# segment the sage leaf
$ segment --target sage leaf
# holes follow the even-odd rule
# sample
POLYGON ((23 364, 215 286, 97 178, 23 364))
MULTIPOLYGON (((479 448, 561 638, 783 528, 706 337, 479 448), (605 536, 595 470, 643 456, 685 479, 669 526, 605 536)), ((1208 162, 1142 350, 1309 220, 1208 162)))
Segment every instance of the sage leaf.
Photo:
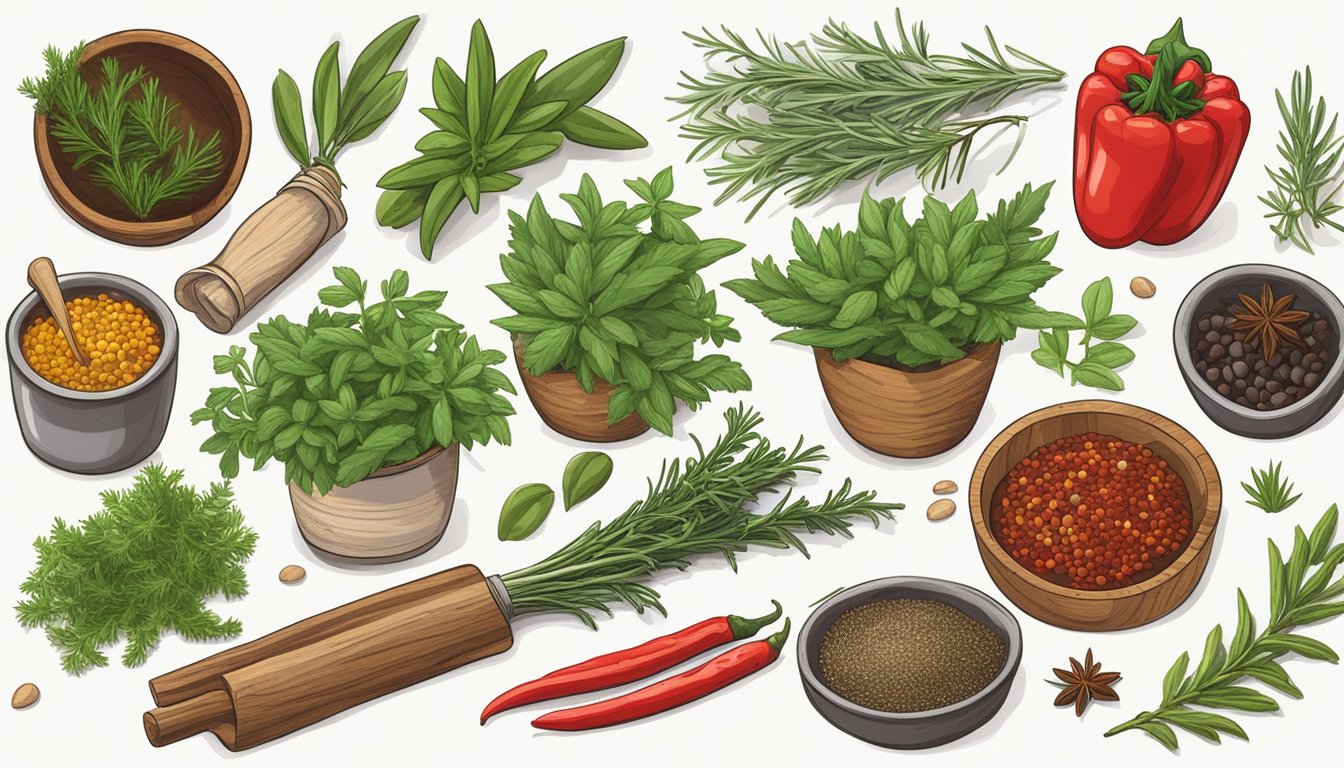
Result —
POLYGON ((1129 363, 1134 360, 1135 356, 1134 352, 1124 345, 1108 341, 1088 347, 1083 359, 1084 362, 1092 363, 1113 369, 1129 363))
POLYGON ((457 156, 441 156, 436 155, 417 158, 390 170, 379 179, 377 186, 386 189, 412 189, 435 184, 464 170, 467 164, 464 158, 457 156))
POLYGON ((608 481, 613 471, 613 461, 607 454, 597 451, 590 451, 575 455, 567 464, 563 473, 562 490, 565 510, 567 511, 597 493, 608 481))
POLYGON ((350 119, 350 124, 347 132, 338 138, 341 144, 353 143, 372 135, 395 110, 404 95, 406 84, 406 72, 398 71, 389 74, 379 81, 350 119))
POLYGON ((376 218, 381 226, 396 228, 404 227, 421 217, 432 187, 424 186, 410 189, 386 190, 382 192, 376 206, 376 218))
POLYGON ((420 236, 420 244, 422 253, 426 259, 431 257, 434 244, 444 225, 465 196, 459 177, 447 176, 435 183, 428 196, 422 217, 420 236))
POLYGON ((554 101, 544 103, 519 111, 508 127, 509 132, 527 132, 547 127, 566 107, 567 103, 563 101, 554 101))
POLYGON ((308 143, 303 115, 302 102, 298 87, 290 75, 281 69, 274 80, 272 91, 274 112, 278 131, 283 143, 293 158, 304 168, 310 167, 312 160, 308 152, 308 143))
POLYGON ((549 515, 555 499, 555 493, 550 487, 542 483, 531 483, 519 487, 512 492, 504 503, 500 513, 498 525, 498 537, 500 541, 521 541, 533 534, 542 524, 549 515))
POLYGON ((614 117, 585 105, 555 123, 555 128, 564 134, 565 138, 580 144, 604 149, 621 150, 638 149, 648 146, 647 140, 631 127, 614 117))
POLYGON ((432 132, 421 138, 415 145, 415 149, 425 154, 432 155, 438 154, 453 155, 459 154, 470 149, 471 142, 459 134, 444 130, 432 132))
POLYGON ((499 172, 486 175, 479 179, 479 184, 481 192, 485 193, 505 191, 514 187, 521 183, 522 178, 513 174, 505 172, 499 172))
POLYGON ((1097 322, 1109 316, 1112 308, 1113 296, 1113 290, 1110 280, 1106 278, 1092 283, 1085 289, 1082 299, 1082 306, 1087 329, 1093 328, 1097 322))
POLYGON ((1072 382, 1113 391, 1121 391, 1125 388, 1123 381, 1111 368, 1092 362, 1084 361, 1073 368, 1073 375, 1072 382))
POLYGON ((319 156, 327 151, 333 138, 338 118, 340 99, 339 42, 333 42, 322 55, 315 70, 313 86, 313 113, 319 156))
POLYGON ((1128 315, 1119 314, 1110 316, 1090 324, 1089 329, 1092 336, 1105 340, 1115 340, 1125 335, 1135 328, 1138 320, 1128 315))
POLYGON ((610 80, 621 60, 625 46, 625 38, 621 37, 596 45, 565 60, 539 78, 523 104, 528 107, 552 101, 564 101, 567 105, 557 119, 563 119, 580 108, 600 92, 610 80))
POLYGON ((502 77, 495 87, 483 142, 488 143, 497 139, 506 132, 525 93, 532 84, 537 71, 547 54, 543 49, 525 58, 502 77))
POLYGON ((481 191, 477 177, 472 172, 466 172, 459 177, 459 182, 464 195, 471 207, 474 213, 479 211, 480 197, 481 191))
MULTIPOLYGON (((385 78, 419 20, 419 16, 411 16, 396 23, 377 36, 361 52, 352 66, 344 86, 339 112, 339 126, 346 127, 352 123, 352 117, 364 107, 364 102, 374 91, 377 85, 385 78)), ((349 132, 338 129, 337 133, 349 132)))
POLYGON ((465 118, 465 84, 448 62, 441 58, 436 58, 434 68, 432 83, 433 97, 437 107, 444 112, 455 115, 461 118, 465 118))
POLYGON ((472 26, 465 79, 465 108, 468 136, 477 141, 482 141, 492 102, 495 88, 494 54, 482 21, 478 20, 472 26))

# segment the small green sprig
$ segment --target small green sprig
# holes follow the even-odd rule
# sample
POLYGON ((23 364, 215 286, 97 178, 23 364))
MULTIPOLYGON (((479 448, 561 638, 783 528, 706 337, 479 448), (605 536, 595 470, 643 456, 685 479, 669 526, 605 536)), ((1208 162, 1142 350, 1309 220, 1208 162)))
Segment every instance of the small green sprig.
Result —
POLYGON ((109 663, 101 648, 114 644, 124 635, 129 639, 121 659, 127 668, 142 665, 165 631, 172 630, 188 640, 227 639, 242 633, 238 619, 224 619, 204 605, 205 599, 219 593, 230 599, 245 595, 248 587, 243 564, 253 553, 257 538, 235 505, 229 483, 213 484, 204 494, 182 483, 183 474, 152 463, 137 474, 131 490, 102 492, 103 509, 73 526, 57 517, 49 536, 35 540, 38 563, 20 588, 29 597, 15 606, 21 626, 44 629, 50 642, 61 651, 63 668, 74 676, 109 663))
POLYGON ((1132 330, 1137 324, 1136 318, 1125 314, 1112 314, 1113 290, 1110 278, 1106 277, 1091 284, 1084 292, 1081 303, 1085 315, 1080 318, 1058 312, 1072 321, 1038 333, 1038 348, 1032 352, 1032 358, 1041 366, 1055 371, 1063 378, 1066 368, 1070 375, 1070 386, 1080 384, 1115 391, 1123 391, 1125 383, 1115 370, 1133 361, 1135 354, 1126 346, 1116 341, 1132 330), (1068 360, 1070 333, 1074 330, 1082 330, 1083 334, 1078 343, 1084 350, 1082 358, 1077 362, 1068 360))
POLYGON ((1248 503, 1268 513, 1279 513, 1291 506, 1300 498, 1301 494, 1293 494, 1294 484, 1285 478, 1281 478, 1281 470, 1282 462, 1277 463, 1271 462, 1266 470, 1251 469, 1254 486, 1242 481, 1241 486, 1249 495, 1248 503))
POLYGON ((1247 734, 1233 719, 1207 710, 1279 711, 1276 699, 1238 683, 1250 678, 1295 699, 1304 695, 1277 660, 1288 653, 1331 663, 1339 662, 1337 653, 1319 640, 1292 633, 1292 629, 1344 614, 1344 601, 1335 600, 1344 594, 1344 578, 1334 579, 1335 570, 1344 558, 1344 543, 1332 545, 1338 520, 1338 505, 1332 505, 1308 536, 1300 525, 1295 528, 1293 550, 1286 564, 1273 540, 1268 541, 1270 609, 1268 626, 1256 634, 1256 622, 1243 592, 1238 590, 1238 622, 1230 645, 1224 646, 1221 624, 1214 627, 1206 639, 1202 658, 1192 674, 1187 674, 1190 658, 1187 652, 1179 657, 1164 677, 1161 705, 1109 730, 1107 737, 1131 730, 1143 731, 1174 752, 1180 746, 1173 726, 1219 744, 1221 734, 1248 740, 1247 734))
POLYGON ((1326 103, 1321 96, 1313 106, 1311 70, 1308 66, 1304 72, 1295 72, 1292 81, 1290 99, 1286 102, 1281 92, 1276 89, 1278 107, 1285 125, 1280 134, 1279 153, 1287 163, 1277 170, 1265 168, 1276 187, 1258 198, 1271 209, 1264 218, 1278 220, 1270 226, 1280 242, 1289 241, 1309 253, 1315 253, 1302 223, 1305 217, 1315 229, 1327 226, 1344 232, 1344 224, 1329 218, 1344 209, 1335 199, 1344 181, 1340 177, 1344 170, 1340 160, 1344 153, 1344 135, 1335 136, 1339 113, 1333 116, 1327 129, 1325 125, 1326 103))

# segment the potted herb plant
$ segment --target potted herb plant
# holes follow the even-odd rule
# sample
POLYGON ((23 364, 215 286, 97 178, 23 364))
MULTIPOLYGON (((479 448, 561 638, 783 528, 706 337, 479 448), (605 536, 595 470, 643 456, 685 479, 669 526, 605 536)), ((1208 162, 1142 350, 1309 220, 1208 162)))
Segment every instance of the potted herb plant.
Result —
POLYGON ((488 287, 517 314, 492 321, 514 335, 516 359, 526 391, 544 421, 557 432, 581 440, 608 442, 632 438, 651 427, 670 435, 677 400, 693 409, 708 401, 710 391, 746 391, 752 384, 740 364, 719 353, 695 359, 695 345, 740 340, 730 317, 718 313, 715 292, 707 291, 698 271, 741 249, 744 244, 724 238, 700 239, 684 221, 700 209, 672 201, 673 179, 670 167, 649 180, 639 179, 625 182, 641 202, 603 202, 591 177, 584 175, 577 194, 561 195, 577 219, 577 224, 552 218, 538 195, 524 216, 511 211, 510 251, 500 257, 506 282, 488 287))
POLYGON ((293 509, 303 537, 315 548, 338 556, 381 562, 406 559, 433 547, 446 528, 454 500, 460 446, 511 441, 506 418, 515 411, 501 392, 515 393, 510 381, 495 367, 507 359, 501 351, 485 350, 452 319, 438 312, 447 294, 438 290, 410 294, 408 273, 397 269, 381 286, 382 302, 366 303, 367 285, 351 268, 334 268, 338 284, 319 291, 322 304, 301 324, 280 315, 262 323, 249 338, 257 348, 249 365, 243 346, 213 359, 216 373, 232 375, 234 385, 212 389, 204 407, 191 414, 193 423, 209 421, 216 432, 201 448, 219 456, 223 476, 236 477, 241 456, 251 459, 259 470, 271 457, 283 462, 293 509), (334 311, 354 304, 359 312, 334 311))
POLYGON ((907 458, 929 457, 955 446, 969 433, 983 406, 997 364, 1001 343, 1014 337, 1019 328, 1045 328, 1064 324, 1066 317, 1043 310, 1030 297, 1060 270, 1044 260, 1055 244, 1056 234, 1045 236, 1034 226, 1044 209, 1052 184, 1029 186, 981 220, 973 191, 952 208, 931 196, 924 198, 922 217, 910 224, 903 211, 904 200, 875 201, 866 194, 860 206, 857 232, 831 227, 814 239, 800 220, 793 223, 793 243, 798 256, 782 271, 771 258, 753 261, 755 278, 731 280, 724 284, 777 324, 793 327, 776 338, 812 346, 824 391, 839 422, 856 441, 879 454, 907 458))

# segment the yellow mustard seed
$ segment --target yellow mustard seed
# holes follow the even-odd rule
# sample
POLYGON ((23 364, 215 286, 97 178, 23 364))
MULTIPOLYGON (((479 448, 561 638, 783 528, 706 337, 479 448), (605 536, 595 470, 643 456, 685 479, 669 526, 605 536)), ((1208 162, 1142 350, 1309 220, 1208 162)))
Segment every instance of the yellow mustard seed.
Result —
POLYGON ((21 341, 21 348, 25 359, 35 372, 58 386, 79 391, 106 391, 126 386, 150 369, 161 352, 161 340, 158 330, 145 310, 126 300, 113 300, 106 294, 71 299, 66 303, 77 342, 92 362, 87 368, 76 361, 68 342, 51 317, 36 319, 25 331, 21 341), (136 333, 128 334, 123 331, 135 328, 136 333))

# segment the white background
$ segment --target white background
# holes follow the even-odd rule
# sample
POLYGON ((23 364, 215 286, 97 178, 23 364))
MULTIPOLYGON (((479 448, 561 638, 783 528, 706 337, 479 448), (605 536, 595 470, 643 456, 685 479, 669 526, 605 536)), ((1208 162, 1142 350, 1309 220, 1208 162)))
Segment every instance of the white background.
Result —
MULTIPOLYGON (((1331 502, 1344 500, 1337 478, 1341 409, 1307 432, 1281 442, 1258 442, 1225 433, 1202 415, 1180 381, 1171 350, 1170 323, 1180 299, 1194 282, 1221 266, 1261 260, 1300 269, 1344 294, 1344 247, 1330 241, 1313 256, 1275 246, 1259 203, 1280 122, 1272 93, 1307 63, 1334 109, 1344 108, 1344 74, 1337 28, 1325 3, 1262 4, 1180 3, 1189 39, 1238 82, 1255 120, 1249 143, 1222 205, 1199 233, 1175 247, 1103 251, 1081 235, 1069 203, 1072 99, 1099 52, 1115 43, 1142 46, 1168 29, 1177 10, 1169 3, 1129 1, 1122 4, 906 2, 906 21, 925 20, 937 51, 954 52, 961 41, 981 46, 986 22, 1000 39, 1069 72, 1065 85, 1010 107, 1033 116, 1022 151, 1004 175, 993 177, 1012 140, 1001 141, 971 173, 982 189, 982 210, 1025 184, 1059 180, 1042 225, 1061 234, 1052 259, 1066 271, 1036 296, 1046 307, 1075 311, 1083 286, 1107 274, 1117 285, 1116 309, 1140 318, 1125 392, 1115 395, 1071 387, 1031 361, 1034 333, 1007 345, 985 411, 968 439, 954 451, 922 462, 887 459, 855 446, 828 413, 809 350, 769 340, 779 330, 726 290, 719 297, 745 338, 731 349, 756 382, 746 399, 767 415, 766 433, 789 444, 800 434, 826 445, 833 460, 806 491, 821 494, 847 476, 909 507, 882 530, 860 529, 852 542, 810 537, 812 558, 772 551, 745 555, 738 575, 714 560, 658 580, 670 619, 619 610, 595 633, 562 616, 519 621, 513 650, 355 709, 245 754, 231 755, 208 734, 157 750, 143 736, 140 713, 152 705, 145 681, 223 648, 166 637, 143 668, 110 667, 68 678, 42 633, 19 630, 9 611, 34 560, 31 542, 59 515, 72 522, 97 510, 99 489, 127 486, 135 470, 91 479, 55 471, 28 454, 8 413, 0 417, 0 613, 0 688, 9 691, 28 680, 40 686, 43 700, 25 712, 0 706, 0 756, 7 765, 355 765, 691 764, 876 765, 908 757, 932 766, 1025 760, 1099 766, 1175 759, 1137 732, 1103 740, 1103 731, 1158 702, 1161 675, 1183 649, 1196 654, 1214 622, 1235 622, 1235 589, 1243 587, 1257 615, 1266 612, 1265 538, 1289 545, 1293 524, 1312 525, 1331 502), (990 724, 959 742, 922 753, 894 755, 833 730, 805 701, 791 644, 773 668, 671 715, 593 733, 558 736, 529 728, 538 706, 477 726, 480 708, 499 691, 544 672, 724 613, 760 614, 777 597, 799 625, 812 602, 841 586, 899 573, 948 578, 997 594, 977 555, 964 496, 972 465, 992 436, 1022 414, 1054 402, 1108 396, 1163 412, 1203 440, 1222 472, 1226 500, 1209 570, 1187 604, 1149 627, 1107 635, 1063 631, 1021 615, 1026 651, 1006 706, 990 724), (1094 706, 1081 721, 1051 705, 1050 669, 1091 646, 1107 668, 1123 672, 1119 704, 1094 706), (1304 496, 1293 509, 1274 518, 1246 505, 1237 483, 1270 458, 1280 459, 1304 496), (935 525, 924 518, 932 483, 945 477, 962 485, 956 516, 935 525), (1139 273, 1158 285, 1156 299, 1137 301, 1124 287, 1139 273)), ((214 461, 196 450, 209 431, 187 421, 217 379, 209 360, 273 313, 304 317, 336 264, 356 267, 374 285, 396 267, 410 270, 413 289, 446 288, 449 312, 491 347, 507 348, 507 334, 488 323, 506 310, 483 286, 501 279, 497 258, 507 240, 506 212, 539 191, 550 204, 590 172, 605 194, 624 194, 620 181, 676 165, 677 200, 707 206, 691 223, 702 236, 733 236, 749 247, 707 272, 711 284, 747 274, 750 257, 788 258, 791 209, 779 201, 747 225, 741 203, 715 208, 701 168, 682 165, 690 146, 670 121, 679 70, 704 71, 683 30, 724 23, 745 35, 758 26, 791 40, 821 27, 828 15, 868 32, 876 19, 894 34, 889 3, 405 3, 152 3, 129 0, 117 3, 27 3, 0 27, 0 141, 4 210, 0 305, 6 313, 26 294, 23 271, 31 257, 50 255, 62 271, 100 270, 129 275, 167 298, 179 273, 213 258, 235 228, 295 172, 274 130, 269 92, 277 67, 285 67, 307 92, 318 57, 332 39, 341 39, 343 69, 374 34, 413 12, 424 17, 401 61, 410 71, 403 105, 379 133, 339 157, 350 225, 227 339, 209 332, 183 310, 178 396, 169 430, 153 460, 184 469, 198 486, 218 478, 214 461), (72 223, 50 200, 33 158, 30 103, 12 90, 24 75, 41 73, 41 49, 141 26, 166 29, 197 40, 229 65, 250 101, 255 132, 249 168, 231 204, 205 228, 167 248, 138 249, 101 240, 72 223), (483 14, 501 68, 544 46, 553 65, 583 48, 622 34, 630 37, 625 63, 597 105, 639 128, 651 141, 646 150, 618 153, 567 146, 508 194, 490 196, 479 217, 458 210, 429 264, 419 257, 416 234, 380 229, 373 218, 378 175, 413 155, 413 142, 432 127, 415 110, 430 103, 430 71, 436 55, 463 67, 470 23, 483 14)), ((547 430, 520 395, 512 447, 492 446, 466 454, 454 517, 441 544, 411 562, 357 570, 318 561, 296 532, 278 465, 234 481, 238 503, 260 535, 246 598, 218 608, 242 620, 246 640, 361 596, 464 562, 500 573, 540 560, 596 519, 609 520, 637 497, 662 458, 686 454, 690 430, 712 441, 734 396, 719 396, 705 412, 679 414, 674 438, 648 435, 612 449, 617 474, 602 494, 569 514, 559 510, 529 542, 500 544, 495 535, 497 512, 508 491, 523 481, 559 482, 564 462, 582 447, 547 430), (305 584, 285 587, 275 576, 289 562, 309 569, 305 584)), ((1268 716, 1238 715, 1253 740, 1216 747, 1182 733, 1186 762, 1242 765, 1329 755, 1344 697, 1344 670, 1292 657, 1285 665, 1307 696, 1268 716)), ((812 226, 855 223, 860 183, 798 213, 812 226)), ((1344 620, 1308 632, 1344 651, 1344 620)), ((883 195, 920 194, 907 173, 883 184, 883 195)))

